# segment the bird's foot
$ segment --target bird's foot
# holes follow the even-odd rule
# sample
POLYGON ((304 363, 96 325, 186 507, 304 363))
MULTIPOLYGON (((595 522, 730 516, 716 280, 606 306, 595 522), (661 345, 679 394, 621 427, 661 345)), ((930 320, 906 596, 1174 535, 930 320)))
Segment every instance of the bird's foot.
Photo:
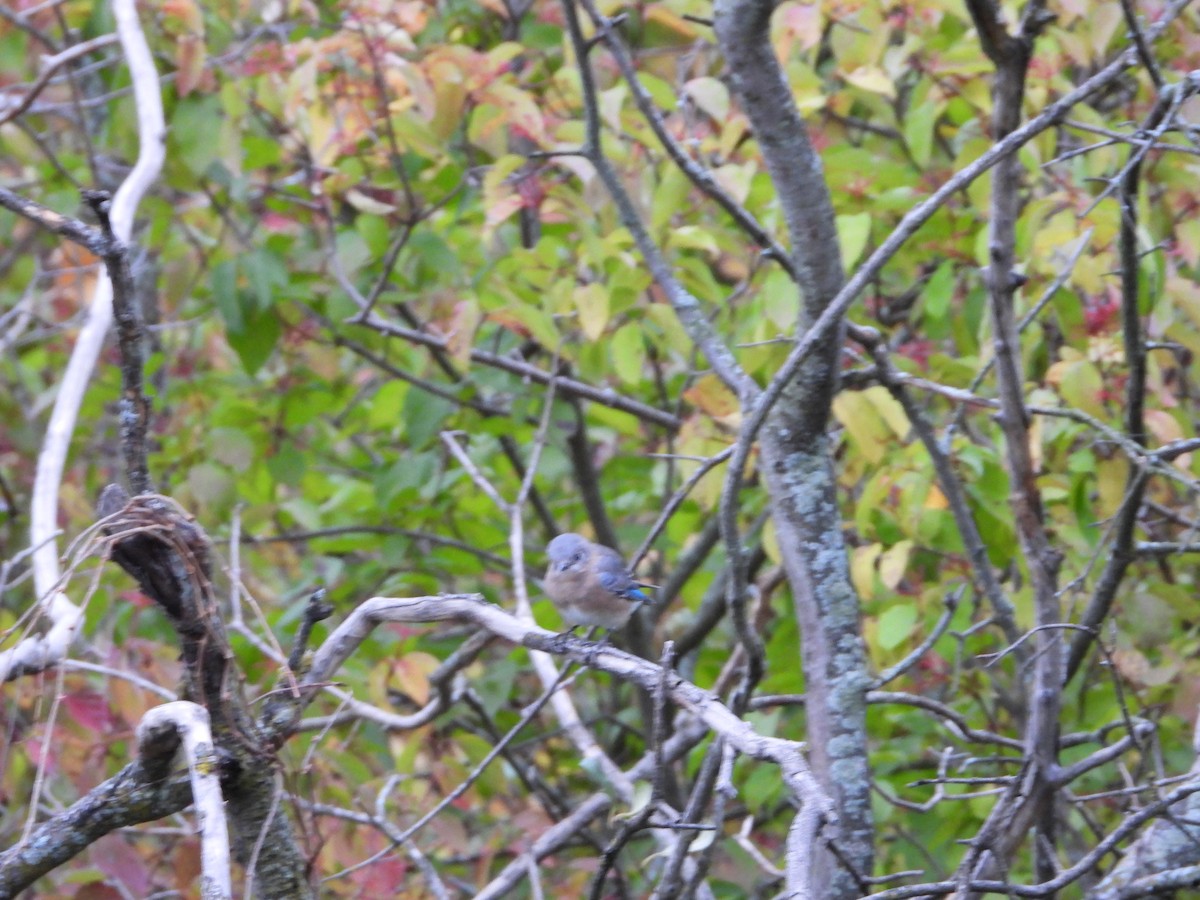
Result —
POLYGON ((553 639, 553 652, 559 655, 565 655, 568 650, 568 646, 567 641, 575 637, 575 632, 579 625, 569 627, 567 630, 557 634, 553 639))

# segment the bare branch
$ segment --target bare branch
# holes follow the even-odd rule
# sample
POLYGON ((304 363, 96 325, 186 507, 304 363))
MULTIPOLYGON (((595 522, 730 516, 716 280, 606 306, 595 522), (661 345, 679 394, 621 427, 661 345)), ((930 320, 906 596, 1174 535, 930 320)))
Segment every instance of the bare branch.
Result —
POLYGON ((116 43, 119 38, 114 34, 106 34, 72 46, 60 52, 42 59, 42 71, 34 82, 29 87, 21 99, 9 105, 8 111, 0 115, 0 127, 16 118, 26 111, 40 93, 49 83, 55 72, 64 65, 80 57, 116 43))
POLYGON ((137 734, 140 753, 153 753, 152 748, 171 748, 172 752, 163 754, 169 759, 175 746, 181 749, 188 768, 193 803, 200 835, 202 867, 200 884, 202 896, 216 900, 232 896, 229 842, 223 799, 218 778, 218 762, 207 711, 200 705, 184 701, 177 701, 159 706, 149 711, 139 724, 137 734))
POLYGON ((581 77, 587 137, 584 151, 616 205, 622 222, 630 232, 657 284, 661 287, 691 339, 726 386, 745 402, 758 394, 758 386, 743 370, 731 350, 721 342, 699 300, 683 287, 644 226, 623 185, 603 152, 596 91, 589 59, 589 46, 582 33, 574 0, 563 0, 562 4, 571 41, 581 77))
MULTIPOLYGON (((516 358, 473 348, 469 354, 472 361, 508 372, 545 385, 555 378, 559 390, 610 407, 671 430, 677 430, 682 423, 676 416, 635 400, 621 396, 610 388, 599 388, 574 379, 559 376, 516 358)), ((446 342, 439 337, 388 322, 372 314, 360 323, 357 319, 350 319, 348 324, 360 324, 385 334, 401 338, 416 344, 442 350, 446 349, 446 342)))
MULTIPOLYGON (((1147 370, 1147 352, 1144 345, 1139 307, 1140 279, 1140 257, 1137 244, 1138 217, 1137 213, 1142 151, 1135 147, 1120 183, 1121 224, 1118 239, 1121 267, 1121 290, 1122 330, 1129 373, 1126 385, 1125 428, 1128 438, 1143 447, 1147 440, 1144 413, 1147 370)), ((1066 665, 1065 680, 1070 681, 1081 666, 1096 631, 1107 616, 1129 564, 1133 559, 1134 534, 1147 480, 1145 471, 1133 465, 1128 475, 1124 498, 1114 524, 1114 538, 1106 564, 1080 622, 1086 630, 1078 632, 1071 646, 1066 665)), ((1179 96, 1188 92, 1183 85, 1163 90, 1143 126, 1143 131, 1150 132, 1159 127, 1169 110, 1178 108, 1179 96)), ((1144 49, 1139 40, 1139 54, 1144 49)), ((1127 8, 1128 0, 1121 4, 1127 8)))
MULTIPOLYGON (((59 576, 56 546, 51 536, 57 529, 58 499, 66 457, 80 405, 112 318, 113 283, 103 276, 97 282, 86 325, 82 329, 61 382, 38 463, 31 505, 31 543, 40 547, 34 558, 35 585, 39 597, 48 596, 59 576)), ((158 76, 132 0, 114 0, 113 8, 118 34, 132 80, 138 123, 139 151, 135 166, 116 193, 109 212, 114 238, 125 244, 131 239, 135 209, 162 167, 166 134, 158 76)))

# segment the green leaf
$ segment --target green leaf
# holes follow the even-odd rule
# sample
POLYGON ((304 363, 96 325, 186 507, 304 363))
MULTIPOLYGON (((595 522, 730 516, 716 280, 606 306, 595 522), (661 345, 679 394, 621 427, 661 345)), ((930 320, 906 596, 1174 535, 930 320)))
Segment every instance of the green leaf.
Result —
POLYGON ((843 266, 848 270, 856 264, 863 253, 870 235, 871 223, 871 215, 867 212, 836 216, 836 223, 843 262, 843 266))
POLYGON ((193 94, 178 103, 171 117, 168 133, 167 160, 180 159, 191 173, 202 176, 218 155, 217 125, 221 120, 221 108, 217 97, 193 94))
POLYGON ((282 158, 282 149, 279 141, 257 135, 250 134, 242 137, 243 168, 249 170, 269 167, 279 163, 282 158))
POLYGON ((706 228, 690 225, 684 225, 671 230, 667 243, 668 247, 683 249, 700 249, 715 258, 720 252, 717 240, 711 231, 706 228))
POLYGON ((406 438, 411 448, 420 448, 429 444, 441 429, 446 418, 454 411, 455 407, 450 401, 418 390, 410 390, 404 398, 403 417, 406 438))
POLYGON ((410 388, 407 383, 397 380, 386 382, 376 393, 368 405, 368 422, 371 428, 389 433, 401 423, 404 400, 410 388))
POLYGON ((623 326, 616 331, 610 342, 610 350, 613 366, 619 378, 627 384, 638 384, 642 381, 645 356, 644 338, 642 329, 631 323, 623 326))
POLYGON ((307 470, 308 457, 296 447, 284 446, 266 459, 267 468, 272 478, 276 483, 294 487, 300 485, 307 470))
POLYGON ((1098 418, 1107 418, 1107 413, 1102 398, 1104 386, 1103 378, 1098 368, 1088 359, 1077 359, 1068 362, 1055 364, 1054 370, 1059 380, 1059 390, 1064 401, 1068 404, 1098 418))
POLYGON ((949 311, 954 294, 956 283, 955 273, 953 263, 945 262, 940 266, 926 284, 922 293, 922 303, 926 318, 932 323, 942 323, 949 311))
POLYGON ((234 262, 225 261, 214 266, 210 279, 212 293, 218 309, 225 321, 227 331, 241 333, 245 325, 240 301, 236 287, 236 271, 234 262))
POLYGON ((905 117, 904 129, 905 141, 915 162, 923 169, 927 166, 931 158, 935 126, 938 115, 937 107, 927 100, 911 104, 905 117))
POLYGON ((362 237, 369 251, 376 257, 382 257, 386 252, 392 237, 392 228, 384 217, 369 215, 360 215, 355 218, 354 227, 362 237))
MULTIPOLYGON (((238 331, 228 330, 225 337, 238 356, 247 374, 254 375, 269 358, 282 332, 282 325, 273 310, 255 313, 246 319, 243 330, 238 331)), ((244 292, 239 292, 239 297, 245 297, 244 292)))
POLYGON ((276 289, 287 283, 287 273, 280 259, 267 251, 261 249, 243 258, 241 268, 246 275, 252 289, 259 312, 269 309, 273 302, 276 289))
POLYGON ((691 188, 691 183, 685 174, 677 168, 673 166, 666 170, 655 188, 651 209, 651 227, 656 234, 662 233, 671 223, 674 217, 686 211, 688 207, 688 198, 691 188))
POLYGON ((758 294, 764 315, 781 330, 786 333, 792 331, 796 326, 798 320, 800 303, 798 289, 790 277, 779 268, 773 268, 768 273, 758 294))
POLYGON ((902 603, 890 607, 879 616, 877 624, 877 641, 879 646, 886 651, 894 650, 909 638, 918 620, 918 612, 914 604, 908 603, 902 603))
POLYGON ((255 460, 258 449, 256 444, 244 430, 237 428, 215 428, 209 433, 207 441, 212 458, 226 465, 238 472, 245 472, 255 460))
POLYGON ((187 485, 196 501, 207 506, 223 506, 232 500, 235 495, 234 481, 229 472, 223 467, 211 462, 203 462, 188 470, 187 485))
POLYGON ((674 108, 676 104, 676 96, 674 87, 666 81, 648 72, 642 72, 639 79, 644 89, 659 108, 669 110, 674 108))

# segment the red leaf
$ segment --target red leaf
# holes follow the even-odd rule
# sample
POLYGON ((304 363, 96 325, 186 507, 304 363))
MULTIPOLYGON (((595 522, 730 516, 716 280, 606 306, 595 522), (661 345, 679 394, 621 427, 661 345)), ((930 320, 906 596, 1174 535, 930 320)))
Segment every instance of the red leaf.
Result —
POLYGON ((90 847, 90 858, 92 863, 112 880, 121 884, 130 895, 146 898, 151 892, 153 882, 145 861, 123 837, 116 835, 107 835, 90 847))
POLYGON ((113 718, 106 698, 93 691, 80 691, 64 697, 62 702, 72 719, 87 728, 98 733, 106 733, 111 727, 113 718))

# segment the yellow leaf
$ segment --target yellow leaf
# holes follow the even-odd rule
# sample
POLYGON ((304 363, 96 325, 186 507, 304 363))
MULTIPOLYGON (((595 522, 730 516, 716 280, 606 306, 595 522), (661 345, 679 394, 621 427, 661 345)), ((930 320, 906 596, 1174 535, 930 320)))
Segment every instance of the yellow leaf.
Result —
POLYGON ((1096 56, 1103 56, 1116 31, 1122 20, 1122 13, 1119 6, 1111 4, 1095 4, 1089 14, 1089 23, 1091 27, 1092 47, 1096 56))
POLYGON ((1195 326, 1200 327, 1200 287, 1190 279, 1173 276, 1167 279, 1166 292, 1171 299, 1174 305, 1184 312, 1195 326))
POLYGON ((867 389, 862 393, 869 399, 881 418, 898 438, 907 439, 911 430, 911 424, 901 404, 884 387, 876 385, 867 389))
POLYGON ((879 572, 881 580, 888 589, 894 591, 903 579, 913 547, 913 540, 901 540, 881 554, 879 562, 879 572))
POLYGON ((316 90, 317 62, 312 56, 291 69, 287 76, 287 81, 283 93, 285 118, 291 119, 298 116, 312 105, 316 90))
POLYGON ((1096 459, 1096 481, 1100 503, 1099 515, 1105 518, 1115 515, 1124 500, 1127 481, 1128 463, 1123 457, 1114 457, 1107 459, 1096 459))
POLYGON ((782 555, 778 543, 778 539, 774 519, 768 519, 762 530, 762 544, 764 552, 768 558, 774 565, 782 565, 782 555))
POLYGON ((861 66, 845 76, 845 80, 852 85, 866 91, 884 96, 890 99, 896 99, 896 92, 894 84, 882 69, 877 66, 861 66))
POLYGON ((304 116, 309 127, 309 151, 321 166, 332 167, 338 156, 338 139, 337 124, 329 108, 324 103, 312 103, 304 116))
POLYGON ((869 398, 862 392, 843 391, 833 400, 833 414, 844 427, 858 449, 869 463, 876 464, 883 460, 887 446, 894 440, 890 429, 880 416, 869 398))
POLYGON ((854 548, 851 556, 850 567, 852 582, 859 597, 865 599, 871 599, 875 593, 875 565, 883 549, 880 543, 868 545, 854 548))
POLYGON ((442 139, 448 141, 451 136, 462 124, 463 109, 468 95, 468 90, 462 71, 453 59, 435 59, 429 62, 428 81, 416 75, 411 79, 425 91, 417 96, 428 104, 426 114, 429 118, 430 129, 442 139))
POLYGON ((748 121, 744 114, 734 113, 721 130, 720 141, 716 153, 723 158, 727 158, 733 154, 750 130, 748 121))
POLYGON ((586 338, 592 342, 598 341, 603 335, 609 320, 610 305, 608 291, 599 283, 591 283, 576 288, 573 293, 574 304, 578 313, 580 325, 586 338))
POLYGON ((683 393, 684 399, 720 423, 733 427, 740 422, 740 408, 737 398, 720 380, 716 375, 708 374, 701 377, 683 393))
POLYGON ((454 360, 462 367, 468 366, 476 332, 480 323, 484 318, 478 302, 471 300, 461 300, 454 304, 454 312, 451 319, 451 329, 446 338, 447 348, 454 360))
POLYGON ((939 487, 935 484, 930 486, 923 505, 924 509, 939 510, 947 509, 949 504, 947 499, 939 487))
POLYGON ((429 701, 429 687, 428 676, 439 667, 440 661, 433 655, 422 652, 409 652, 392 662, 392 682, 405 694, 422 706, 429 701))
POLYGON ((1073 211, 1065 210, 1053 216, 1038 229, 1034 237, 1031 258, 1036 261, 1041 260, 1054 261, 1053 271, 1057 272, 1062 263, 1055 258, 1061 253, 1061 248, 1067 247, 1077 240, 1081 230, 1079 221, 1073 211))
MULTIPOLYGON (((1166 410, 1151 409, 1144 412, 1144 418, 1147 429, 1156 439, 1159 444, 1167 444, 1184 438, 1183 430, 1178 420, 1166 410)), ((1192 454, 1184 454, 1173 461, 1175 466, 1185 472, 1190 470, 1192 454)))
MULTIPOLYGON (((686 416, 677 438, 676 452, 703 459, 715 455, 728 447, 729 439, 719 437, 712 420, 700 414, 686 416)), ((702 509, 710 510, 715 508, 719 500, 725 474, 724 466, 716 466, 705 474, 693 490, 692 497, 702 509)), ((764 528, 763 545, 768 557, 778 562, 778 550, 770 536, 772 527, 769 522, 764 528)), ((680 460, 681 477, 691 477, 701 464, 691 460, 680 460)), ((754 464, 753 458, 747 461, 747 471, 751 470, 754 464)))
POLYGON ((397 206, 388 203, 382 202, 367 195, 357 188, 352 188, 344 195, 346 202, 360 212, 368 214, 383 216, 396 212, 397 206))
POLYGON ((745 203, 751 189, 753 178, 756 173, 756 167, 751 161, 744 164, 726 164, 713 170, 713 175, 719 184, 739 203, 745 203))
POLYGON ((1096 366, 1088 360, 1079 360, 1066 364, 1058 373, 1060 394, 1065 402, 1072 406, 1098 418, 1104 418, 1108 415, 1101 397, 1104 387, 1102 375, 1096 366))
POLYGON ((656 23, 674 32, 678 35, 689 40, 694 40, 697 36, 697 30, 692 23, 666 8, 664 4, 652 4, 645 12, 646 23, 656 23))
POLYGON ((515 129, 519 129, 532 141, 539 143, 544 140, 544 119, 538 105, 529 93, 509 83, 497 81, 487 85, 476 93, 476 100, 485 105, 492 104, 506 114, 491 127, 510 132, 515 129))
POLYGON ((730 98, 728 89, 724 83, 718 79, 710 76, 705 76, 692 79, 685 83, 685 90, 697 107, 717 123, 723 125, 728 117, 730 106, 730 98))
POLYGON ((1195 267, 1200 264, 1200 219, 1192 218, 1178 223, 1174 226, 1176 234, 1175 246, 1182 259, 1191 267, 1195 267))
POLYGON ((488 170, 483 179, 483 198, 486 215, 485 227, 489 232, 502 222, 517 212, 523 205, 523 201, 514 189, 511 179, 512 174, 526 162, 522 157, 512 154, 500 156, 488 170))

